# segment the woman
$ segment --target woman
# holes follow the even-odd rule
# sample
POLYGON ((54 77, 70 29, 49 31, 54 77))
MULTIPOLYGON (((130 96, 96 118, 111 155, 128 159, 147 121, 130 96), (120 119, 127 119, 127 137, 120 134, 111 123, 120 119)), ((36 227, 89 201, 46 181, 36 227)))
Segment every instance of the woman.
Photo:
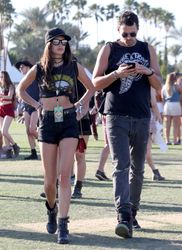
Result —
POLYGON ((69 44, 70 36, 66 35, 62 29, 58 28, 54 28, 47 31, 45 38, 45 48, 40 63, 34 65, 22 80, 18 87, 18 94, 24 101, 34 107, 39 112, 40 116, 38 135, 38 139, 40 143, 40 150, 43 168, 44 168, 44 187, 47 199, 46 203, 48 218, 47 229, 48 233, 55 233, 57 229, 57 214, 59 210, 58 231, 58 244, 64 244, 69 243, 68 231, 67 227, 68 219, 68 214, 71 196, 71 182, 70 184, 71 170, 73 165, 75 152, 77 147, 79 135, 78 124, 77 119, 80 119, 88 107, 89 102, 94 92, 94 88, 92 83, 86 74, 83 67, 78 63, 72 61, 72 56, 69 44), (84 85, 87 91, 80 100, 73 104, 75 95, 74 86, 74 79, 77 77, 84 85), (40 102, 36 101, 27 94, 26 89, 29 87, 33 80, 37 80, 39 85, 40 95, 40 102), (56 183, 57 177, 59 182, 59 209, 56 204, 56 183), (57 152, 60 160, 57 168, 57 152), (78 72, 75 72, 75 63, 77 67, 78 72))
POLYGON ((1 131, 5 141, 5 145, 7 149, 6 153, 7 157, 8 158, 12 158, 13 154, 12 153, 12 147, 16 158, 19 154, 20 148, 15 142, 12 137, 9 133, 9 128, 15 116, 14 109, 14 108, 15 88, 13 84, 7 71, 1 71, 0 74, 0 123, 1 131))
POLYGON ((180 144, 180 120, 182 113, 182 111, 180 103, 180 96, 182 92, 182 88, 179 83, 180 83, 180 79, 177 74, 178 73, 173 72, 169 74, 168 73, 165 84, 162 89, 162 96, 164 103, 164 110, 163 114, 166 119, 166 128, 165 132, 166 142, 167 146, 172 144, 170 140, 170 131, 172 123, 173 123, 173 141, 174 145, 176 145, 180 144))

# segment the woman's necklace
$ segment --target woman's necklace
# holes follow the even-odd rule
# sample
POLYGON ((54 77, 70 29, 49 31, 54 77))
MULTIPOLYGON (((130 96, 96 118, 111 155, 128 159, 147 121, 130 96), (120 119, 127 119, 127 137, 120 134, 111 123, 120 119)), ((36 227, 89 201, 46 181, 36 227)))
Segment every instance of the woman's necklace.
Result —
POLYGON ((53 58, 53 63, 55 64, 59 64, 63 62, 63 58, 53 58))

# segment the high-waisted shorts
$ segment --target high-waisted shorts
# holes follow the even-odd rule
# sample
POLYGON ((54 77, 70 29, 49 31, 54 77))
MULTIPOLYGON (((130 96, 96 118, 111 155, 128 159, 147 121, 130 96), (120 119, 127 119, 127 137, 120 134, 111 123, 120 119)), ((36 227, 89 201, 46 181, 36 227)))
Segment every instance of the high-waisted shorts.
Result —
POLYGON ((9 116, 14 118, 15 117, 14 106, 11 102, 10 104, 5 104, 7 105, 0 106, 0 117, 4 117, 3 118, 6 116, 9 116))
POLYGON ((74 108, 69 108, 71 109, 65 109, 64 112, 63 119, 64 117, 63 122, 55 122, 54 119, 54 112, 52 111, 43 111, 39 120, 38 139, 38 141, 52 144, 56 144, 59 145, 59 143, 62 139, 67 138, 79 138, 79 133, 78 122, 76 118, 76 113, 74 108))

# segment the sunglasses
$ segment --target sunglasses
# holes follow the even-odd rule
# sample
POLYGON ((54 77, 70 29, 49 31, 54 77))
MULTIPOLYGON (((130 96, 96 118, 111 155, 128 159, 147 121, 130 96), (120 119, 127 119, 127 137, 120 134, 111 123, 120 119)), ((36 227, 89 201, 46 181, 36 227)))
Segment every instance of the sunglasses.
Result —
POLYGON ((65 40, 54 39, 53 41, 52 39, 52 44, 56 46, 60 45, 61 43, 62 46, 66 46, 68 42, 69 41, 65 40))
POLYGON ((137 33, 136 35, 136 32, 133 32, 129 33, 123 32, 122 35, 123 38, 127 38, 128 36, 132 37, 136 37, 137 33))

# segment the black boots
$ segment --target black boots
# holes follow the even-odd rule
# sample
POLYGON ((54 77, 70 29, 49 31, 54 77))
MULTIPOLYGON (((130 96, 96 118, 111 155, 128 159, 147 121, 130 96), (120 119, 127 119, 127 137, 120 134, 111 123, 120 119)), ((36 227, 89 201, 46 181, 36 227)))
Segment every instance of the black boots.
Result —
POLYGON ((15 143, 16 144, 12 145, 15 157, 18 157, 20 151, 20 147, 15 143))
POLYGON ((56 232, 57 228, 57 216, 58 210, 56 202, 53 208, 50 208, 48 203, 46 200, 45 206, 46 204, 48 218, 48 222, 46 227, 48 232, 48 233, 53 234, 56 232))
POLYGON ((74 190, 71 197, 73 199, 77 199, 82 198, 82 192, 81 194, 82 185, 83 187, 82 181, 77 181, 75 186, 74 189, 74 190))
POLYGON ((162 181, 166 179, 162 176, 161 175, 158 169, 154 169, 156 170, 153 170, 153 180, 160 181, 162 181))
POLYGON ((57 242, 60 244, 68 244, 69 242, 69 233, 67 225, 69 222, 69 217, 65 217, 67 218, 59 218, 58 223, 58 238, 57 242))
POLYGON ((119 236, 125 238, 132 238, 132 216, 128 213, 123 213, 121 214, 119 213, 117 218, 118 222, 118 223, 115 229, 115 233, 119 236))
POLYGON ((36 149, 31 149, 31 154, 28 156, 23 159, 25 160, 37 160, 38 158, 37 154, 36 149))

